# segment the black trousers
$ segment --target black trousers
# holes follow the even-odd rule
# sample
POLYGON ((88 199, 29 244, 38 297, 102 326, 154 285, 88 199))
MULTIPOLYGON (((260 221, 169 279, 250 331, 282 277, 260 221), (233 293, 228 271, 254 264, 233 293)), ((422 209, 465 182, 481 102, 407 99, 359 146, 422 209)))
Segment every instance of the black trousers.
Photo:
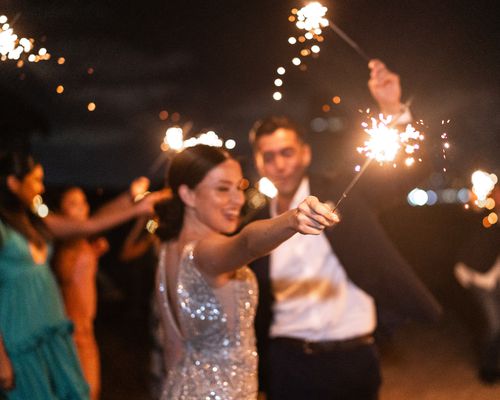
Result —
POLYGON ((339 350, 324 352, 308 353, 299 347, 279 340, 271 340, 269 351, 269 383, 268 400, 378 400, 378 394, 381 383, 381 376, 378 352, 375 344, 364 344, 348 350, 339 350))

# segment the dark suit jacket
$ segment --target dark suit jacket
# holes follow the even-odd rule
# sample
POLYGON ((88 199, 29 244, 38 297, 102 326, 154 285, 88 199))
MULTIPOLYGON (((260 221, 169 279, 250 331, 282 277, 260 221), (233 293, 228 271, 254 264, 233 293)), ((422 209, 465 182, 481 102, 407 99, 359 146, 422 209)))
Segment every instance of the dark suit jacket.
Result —
MULTIPOLYGON (((334 252, 343 266, 350 280, 374 298, 377 308, 379 325, 386 322, 393 327, 408 319, 423 321, 436 321, 441 313, 441 307, 397 250, 379 222, 377 215, 360 190, 353 190, 340 206, 341 223, 325 232, 327 238, 334 252)), ((265 371, 270 324, 273 318, 272 309, 274 299, 269 272, 269 255, 250 264, 256 275, 259 283, 259 302, 255 324, 260 361, 259 372, 261 385, 265 385, 265 371)), ((321 201, 337 201, 345 188, 344 180, 332 180, 321 176, 309 175, 311 194, 318 197, 321 201)), ((254 219, 268 218, 270 210, 266 206, 254 219)))
POLYGON ((487 229, 482 226, 481 221, 475 219, 468 236, 466 240, 462 245, 458 257, 458 261, 461 261, 471 268, 479 272, 484 273, 490 270, 490 269, 495 263, 497 258, 500 254, 500 226, 497 224, 487 229))

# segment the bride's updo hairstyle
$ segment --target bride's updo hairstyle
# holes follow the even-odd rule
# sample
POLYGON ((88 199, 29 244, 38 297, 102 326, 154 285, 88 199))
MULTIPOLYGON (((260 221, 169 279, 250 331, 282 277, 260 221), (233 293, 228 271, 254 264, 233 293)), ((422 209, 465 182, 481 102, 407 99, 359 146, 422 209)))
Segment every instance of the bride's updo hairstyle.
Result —
POLYGON ((179 187, 184 184, 192 190, 202 181, 209 171, 218 165, 231 158, 228 152, 220 148, 200 144, 195 146, 186 148, 175 156, 172 161, 168 173, 168 184, 172 191, 172 198, 164 202, 157 204, 155 208, 159 219, 159 226, 156 232, 161 241, 166 241, 177 238, 182 228, 185 206, 179 195, 179 187))

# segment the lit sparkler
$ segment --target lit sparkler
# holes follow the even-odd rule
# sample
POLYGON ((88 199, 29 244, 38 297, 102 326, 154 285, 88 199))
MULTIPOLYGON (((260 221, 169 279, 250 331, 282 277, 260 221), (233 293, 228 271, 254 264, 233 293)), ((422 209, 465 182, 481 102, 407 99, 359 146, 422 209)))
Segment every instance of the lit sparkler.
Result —
MULTIPOLYGON (((288 43, 293 46, 306 46, 299 50, 297 56, 293 57, 291 63, 302 71, 307 70, 307 66, 304 62, 305 58, 310 56, 317 57, 321 49, 319 44, 324 40, 323 34, 323 29, 329 27, 359 54, 365 61, 369 61, 370 57, 366 53, 360 46, 341 29, 330 20, 326 16, 328 8, 317 2, 311 2, 300 9, 295 8, 291 10, 291 14, 288 19, 291 22, 300 30, 306 33, 297 37, 292 36, 288 38, 288 43)), ((283 96, 281 90, 273 92, 273 99, 277 101, 281 100, 283 96)), ((282 79, 275 80, 275 86, 280 87, 283 83, 282 79)), ((285 69, 281 66, 277 71, 279 75, 284 75, 285 69)))
POLYGON ((307 31, 307 32, 311 38, 322 33, 322 28, 329 27, 350 46, 366 61, 370 61, 370 58, 362 48, 340 28, 325 16, 328 10, 329 9, 318 2, 312 2, 297 11, 297 20, 296 24, 297 28, 307 31))
POLYGON ((419 142, 424 140, 424 136, 410 124, 406 125, 405 131, 401 131, 394 127, 401 114, 385 118, 380 113, 379 120, 371 118, 372 125, 365 123, 362 124, 364 130, 369 136, 362 147, 357 148, 358 152, 367 156, 367 158, 362 167, 356 167, 357 173, 344 191, 339 199, 335 204, 333 211, 335 211, 366 170, 373 160, 375 160, 382 164, 391 161, 396 168, 394 161, 403 148, 407 156, 405 160, 405 165, 409 167, 415 163, 414 153, 420 148, 419 142))
POLYGON ((405 153, 409 156, 405 159, 405 164, 409 166, 414 163, 414 159, 412 155, 419 149, 419 142, 425 137, 410 124, 408 124, 403 132, 393 126, 393 117, 384 118, 383 114, 379 114, 379 120, 371 118, 372 123, 371 127, 366 123, 362 124, 365 132, 369 135, 369 139, 365 142, 363 147, 358 147, 358 152, 365 155, 370 159, 374 159, 380 163, 390 162, 394 161, 401 148, 404 148, 405 153))
POLYGON ((477 170, 471 175, 472 189, 473 193, 477 196, 476 204, 480 207, 484 207, 489 195, 493 190, 498 181, 497 175, 488 173, 481 170, 477 170))
POLYGON ((274 184, 268 179, 268 178, 265 177, 261 178, 257 184, 257 187, 260 193, 270 198, 275 198, 278 193, 278 191, 274 184))
POLYGON ((495 189, 495 187, 498 182, 498 178, 495 174, 486 172, 481 170, 477 170, 471 175, 472 187, 472 191, 476 196, 475 205, 479 207, 490 211, 488 215, 483 218, 482 223, 484 228, 489 228, 498 223, 498 215, 494 209, 498 206, 495 202, 494 196, 490 196, 495 189))
POLYGON ((33 199, 31 209, 32 207, 32 212, 36 215, 41 218, 43 218, 47 217, 49 213, 49 209, 47 205, 45 204, 41 195, 36 195, 33 199))
MULTIPOLYGON (((23 54, 29 54, 27 58, 29 62, 37 62, 50 59, 51 56, 45 48, 40 48, 37 54, 32 53, 30 54, 34 47, 34 39, 28 39, 23 37, 19 38, 17 34, 14 33, 13 26, 19 15, 19 13, 10 25, 8 22, 8 18, 4 15, 0 15, 0 60, 4 61, 9 60, 19 60, 23 54)), ((21 66, 24 64, 20 61, 17 66, 21 66)))
POLYGON ((193 123, 189 122, 180 127, 181 126, 172 126, 167 129, 163 140, 160 146, 162 152, 153 163, 149 170, 149 175, 155 174, 165 161, 166 157, 168 163, 171 158, 177 153, 186 148, 195 146, 199 144, 203 144, 215 147, 224 147, 229 150, 236 148, 236 142, 234 139, 230 139, 223 141, 214 131, 210 130, 193 137, 185 139, 185 137, 191 128, 192 124, 193 123))

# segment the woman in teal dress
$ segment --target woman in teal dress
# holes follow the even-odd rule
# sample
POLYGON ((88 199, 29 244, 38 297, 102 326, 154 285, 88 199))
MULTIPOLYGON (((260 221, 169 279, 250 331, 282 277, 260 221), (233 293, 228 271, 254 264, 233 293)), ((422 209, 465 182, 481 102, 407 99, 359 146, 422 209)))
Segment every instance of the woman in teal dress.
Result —
POLYGON ((131 218, 151 212, 154 203, 165 197, 158 192, 146 197, 143 201, 136 203, 132 202, 128 193, 107 204, 96 216, 83 223, 50 214, 42 220, 31 211, 33 199, 44 191, 42 166, 29 157, 20 153, 0 151, 0 399, 17 400, 72 400, 89 399, 88 388, 82 374, 71 336, 72 324, 66 318, 59 290, 48 263, 51 251, 50 240, 54 238, 93 234, 131 218))

